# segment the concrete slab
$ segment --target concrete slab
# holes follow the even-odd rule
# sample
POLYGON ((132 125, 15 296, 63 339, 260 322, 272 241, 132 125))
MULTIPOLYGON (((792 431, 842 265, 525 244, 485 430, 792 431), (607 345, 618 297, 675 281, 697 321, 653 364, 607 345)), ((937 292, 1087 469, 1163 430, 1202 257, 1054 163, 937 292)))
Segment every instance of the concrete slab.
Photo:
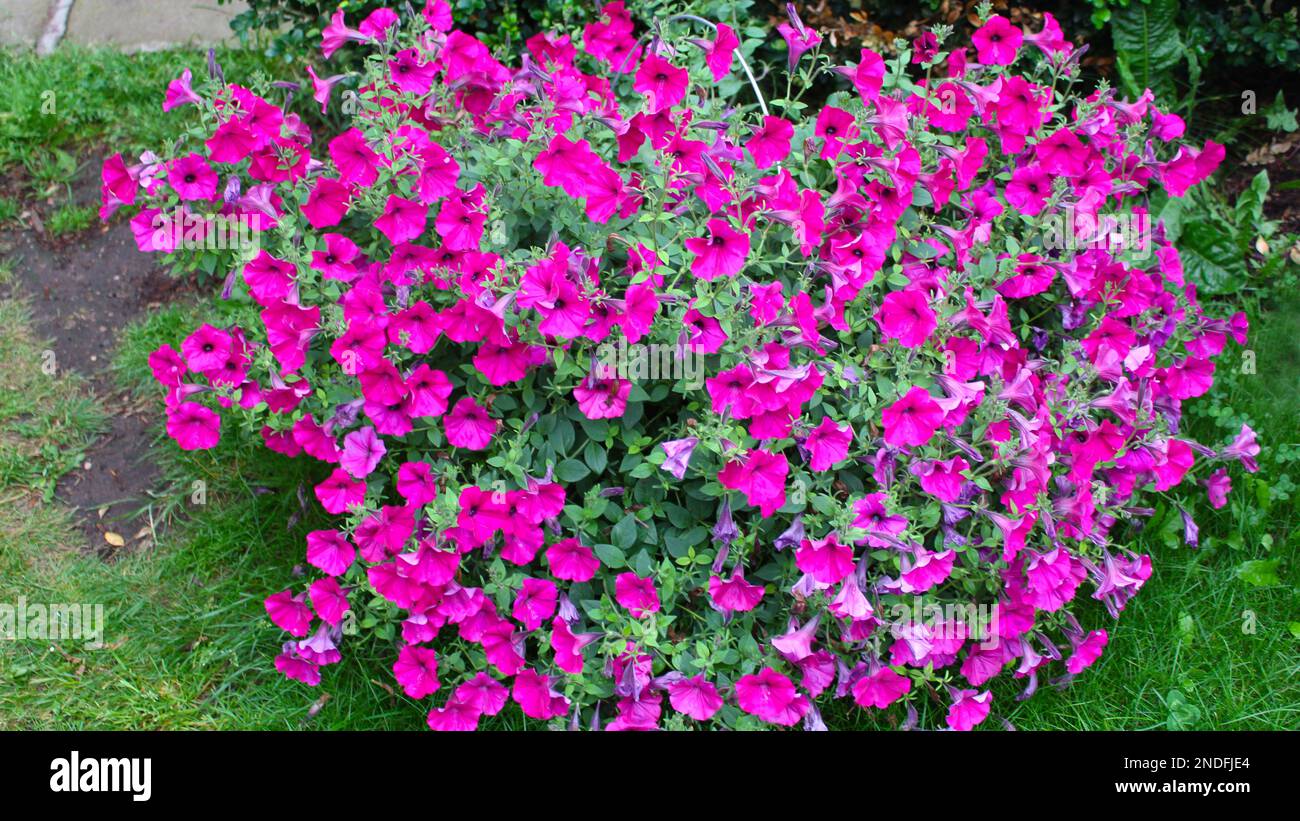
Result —
POLYGON ((126 51, 154 50, 176 45, 208 45, 233 40, 228 21, 246 8, 242 1, 218 6, 215 0, 188 2, 184 0, 76 0, 70 14, 66 41, 84 45, 114 46, 126 51))
POLYGON ((48 17, 50 5, 49 0, 3 0, 0 4, 0 45, 32 48, 44 30, 48 17))

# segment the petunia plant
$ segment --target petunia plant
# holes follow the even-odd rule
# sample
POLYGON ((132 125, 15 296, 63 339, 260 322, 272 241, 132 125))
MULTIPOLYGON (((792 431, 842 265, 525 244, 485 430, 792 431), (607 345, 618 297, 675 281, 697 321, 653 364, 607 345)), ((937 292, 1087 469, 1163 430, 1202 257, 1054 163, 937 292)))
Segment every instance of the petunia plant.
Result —
POLYGON ((1245 320, 1206 317, 1171 245, 1146 213, 1149 190, 1180 197, 1219 165, 1223 147, 1179 145, 1184 124, 1150 97, 1124 102, 1110 88, 1080 89, 1076 55, 1050 14, 1034 32, 988 14, 968 47, 939 27, 889 59, 864 49, 856 65, 833 66, 796 14, 780 27, 789 62, 760 68, 746 58, 761 35, 691 15, 663 16, 645 28, 617 1, 579 34, 538 34, 507 59, 456 28, 446 1, 432 0, 409 25, 382 10, 361 21, 334 15, 322 50, 368 49, 360 76, 313 67, 302 88, 346 118, 341 134, 314 136, 298 117, 214 70, 197 89, 190 73, 171 84, 165 105, 197 114, 167 153, 104 164, 105 216, 126 205, 141 249, 189 262, 224 219, 253 224, 252 240, 217 253, 231 323, 199 328, 150 360, 166 392, 167 430, 182 448, 212 448, 226 424, 255 429, 274 452, 322 463, 315 498, 334 524, 305 538, 310 575, 265 598, 270 621, 289 635, 273 664, 290 678, 315 686, 356 640, 389 642, 396 682, 440 730, 474 729, 507 707, 553 725, 632 729, 825 725, 821 713, 836 698, 896 725, 968 729, 998 714, 991 682, 1019 678, 1026 698, 1044 681, 1069 682, 1104 652, 1107 629, 1155 570, 1133 537, 1156 503, 1181 506, 1199 478, 1221 505, 1233 460, 1254 470, 1254 434, 1209 447, 1180 436, 1181 404, 1205 393, 1228 338, 1245 343, 1245 320), (803 101, 808 87, 829 76, 842 84, 822 105, 803 101))

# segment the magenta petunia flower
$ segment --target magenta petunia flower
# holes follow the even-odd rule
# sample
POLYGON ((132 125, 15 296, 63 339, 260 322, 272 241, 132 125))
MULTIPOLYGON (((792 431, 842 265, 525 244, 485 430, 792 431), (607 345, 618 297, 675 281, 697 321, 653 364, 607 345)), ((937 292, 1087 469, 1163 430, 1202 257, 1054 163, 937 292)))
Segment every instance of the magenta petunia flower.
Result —
POLYGON ((554 614, 558 599, 558 591, 554 583, 544 579, 525 577, 513 603, 512 616, 523 625, 524 629, 530 632, 537 629, 554 614))
POLYGON ((558 579, 577 582, 583 582, 591 580, 600 566, 599 562, 591 548, 585 546, 575 537, 556 542, 547 549, 545 556, 552 575, 558 579))
POLYGON ((991 707, 992 695, 990 691, 978 692, 973 689, 952 689, 953 702, 950 706, 946 718, 946 722, 949 728, 960 731, 968 731, 983 721, 988 715, 991 707))
POLYGON ((166 89, 164 102, 162 108, 166 112, 183 105, 192 104, 200 104, 202 99, 192 88, 192 71, 186 67, 179 77, 170 81, 166 89))
POLYGON ((394 674, 406 695, 411 698, 420 699, 431 694, 441 686, 437 677, 438 667, 436 652, 431 648, 408 644, 399 651, 398 657, 393 667, 394 674))
POLYGON ((350 200, 352 196, 352 187, 342 181, 326 177, 319 178, 309 194, 307 203, 302 207, 302 212, 311 226, 317 229, 337 225, 350 208, 350 200))
POLYGON ((778 31, 788 46, 788 68, 793 71, 803 54, 819 45, 822 39, 819 33, 806 27, 799 18, 792 3, 787 3, 786 8, 790 22, 778 25, 778 31))
POLYGON ((766 518, 774 514, 786 502, 785 481, 789 471, 788 461, 782 453, 774 454, 761 449, 754 449, 742 460, 728 462, 718 474, 718 479, 723 486, 744 493, 748 503, 759 507, 761 516, 766 518))
POLYGON ((669 701, 673 709, 699 721, 707 721, 721 709, 723 702, 716 687, 701 674, 690 678, 684 678, 668 683, 669 701))
POLYGON ((456 404, 443 418, 444 427, 448 440, 453 446, 473 450, 482 450, 486 448, 495 434, 500 423, 489 416, 487 410, 481 406, 472 397, 463 397, 456 404))
POLYGON ((735 276, 743 266, 750 250, 750 236, 746 233, 732 228, 726 220, 712 218, 707 224, 709 236, 688 238, 684 242, 685 247, 696 256, 691 264, 691 270, 694 275, 706 281, 735 276))
POLYGON ((309 589, 309 596, 312 607, 320 618, 328 624, 336 626, 340 623, 344 615, 350 608, 347 591, 340 587, 336 579, 331 576, 314 581, 309 589))
POLYGON ((340 466, 356 479, 363 479, 373 472, 387 451, 387 448, 372 426, 366 426, 348 434, 344 439, 344 444, 339 460, 340 466))
POLYGON ((705 51, 705 60, 715 83, 720 82, 729 74, 734 60, 734 52, 740 46, 740 42, 732 27, 719 22, 716 27, 717 31, 714 41, 704 43, 705 51))
POLYGON ((549 678, 531 669, 524 669, 516 676, 511 695, 527 717, 546 720, 567 714, 570 707, 569 700, 553 690, 549 678))
POLYGON ((1227 497, 1231 490, 1231 480, 1226 470, 1221 468, 1213 473, 1204 483, 1207 489, 1207 495, 1211 505, 1215 509, 1220 509, 1227 504, 1227 497))
POLYGON ((395 195, 390 195, 387 199, 384 212, 374 223, 375 227, 388 238, 391 243, 398 245, 415 239, 424 232, 427 216, 427 208, 421 204, 395 195))
POLYGON ((854 116, 843 109, 833 106, 825 106, 821 111, 816 121, 814 134, 823 139, 823 146, 819 155, 823 159, 834 160, 841 152, 846 144, 856 139, 859 133, 854 116))
POLYGON ((758 169, 766 169, 784 160, 790 153, 794 127, 789 121, 779 117, 764 115, 761 127, 755 128, 752 135, 745 145, 758 169))
POLYGON ((920 387, 912 387, 906 394, 884 410, 882 420, 885 432, 884 437, 886 443, 894 447, 923 445, 930 440, 942 422, 944 416, 943 411, 926 390, 920 387))
POLYGON ((842 580, 852 572, 855 564, 852 547, 838 543, 838 534, 832 533, 823 539, 815 540, 804 539, 796 553, 796 565, 802 571, 809 574, 817 581, 823 584, 833 584, 842 580))
POLYGON ((312 618, 311 609, 303 602, 304 595, 294 596, 288 589, 267 597, 264 601, 264 606, 272 622, 277 626, 296 637, 302 638, 308 635, 312 618))
POLYGON ((886 338, 895 339, 905 348, 916 348, 925 344, 937 326, 937 319, 924 293, 918 290, 893 291, 885 296, 874 317, 886 338))
POLYGON ((647 99, 647 111, 653 114, 673 107, 680 103, 685 97, 689 83, 689 72, 685 69, 677 67, 655 54, 649 54, 644 59, 635 74, 633 88, 647 99))
POLYGON ((911 679, 896 672, 888 667, 882 667, 874 673, 862 676, 852 684, 852 694, 855 702, 862 708, 873 707, 884 710, 911 690, 911 679))
POLYGON ((630 381, 616 376, 612 378, 598 379, 592 373, 574 388, 574 396, 578 403, 579 409, 587 419, 612 419, 621 417, 625 412, 632 385, 630 381))
POLYGON ((987 22, 972 34, 972 42, 976 49, 979 62, 986 65, 1009 65, 1015 61, 1019 49, 1023 41, 1023 32, 1004 17, 995 14, 990 17, 987 22))
POLYGON ((784 726, 792 726, 804 717, 810 706, 808 699, 797 691, 790 679, 769 667, 764 667, 759 673, 744 676, 735 682, 736 697, 741 709, 765 721, 784 726))
POLYGON ((1075 645, 1073 654, 1066 660, 1066 670, 1073 675, 1077 675, 1096 661, 1101 655, 1108 642, 1108 634, 1103 628, 1089 633, 1075 645))
POLYGON ((431 466, 427 462, 419 461, 407 461, 398 470, 395 486, 400 495, 413 505, 422 505, 433 501, 437 495, 437 478, 433 475, 431 466))
POLYGON ((220 438, 220 416, 215 412, 195 402, 184 402, 168 409, 166 428, 168 434, 177 442, 181 449, 189 451, 210 449, 218 443, 220 438))
POLYGON ((825 471, 846 458, 853 438, 853 428, 847 423, 841 426, 828 416, 823 418, 822 422, 808 434, 802 446, 810 453, 809 466, 812 471, 825 471))
POLYGON ((650 577, 642 578, 631 572, 624 572, 615 578, 615 598, 618 603, 629 611, 634 618, 642 618, 660 610, 660 601, 653 581, 650 577))
POLYGON ((724 580, 718 575, 711 576, 708 585, 708 591, 714 608, 723 613, 736 612, 747 612, 757 607, 764 594, 764 586, 749 583, 745 580, 742 567, 737 565, 730 580, 724 580))
POLYGON ((343 534, 332 530, 311 531, 307 536, 307 550, 306 557, 308 562, 331 576, 342 576, 356 559, 356 549, 343 534))
POLYGON ((328 152, 338 170, 341 182, 366 187, 373 185, 378 177, 379 155, 369 146, 363 133, 354 127, 333 138, 328 145, 328 152))
POLYGON ((315 493, 323 508, 328 512, 336 515, 345 513, 352 507, 361 505, 364 501, 366 488, 365 481, 353 480, 343 469, 335 469, 328 478, 315 487, 315 493))

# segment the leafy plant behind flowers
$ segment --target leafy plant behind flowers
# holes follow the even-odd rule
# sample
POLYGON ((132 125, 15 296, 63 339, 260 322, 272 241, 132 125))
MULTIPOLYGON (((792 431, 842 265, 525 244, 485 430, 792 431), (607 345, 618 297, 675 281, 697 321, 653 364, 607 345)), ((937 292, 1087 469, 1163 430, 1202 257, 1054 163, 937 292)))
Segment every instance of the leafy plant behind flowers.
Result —
MULTIPOLYGON (((968 47, 945 51, 946 31, 928 33, 890 62, 865 49, 856 65, 832 67, 797 16, 779 29, 789 48, 785 99, 759 98, 748 33, 681 15, 642 32, 617 1, 578 36, 538 34, 511 65, 453 26, 447 4, 431 1, 410 28, 373 15, 354 29, 340 11, 323 34, 323 50, 372 49, 349 130, 320 146, 298 120, 238 84, 173 82, 168 106, 195 105, 201 120, 168 156, 104 165, 105 215, 128 204, 140 248, 186 259, 185 224, 201 239, 223 219, 256 217, 258 248, 229 251, 225 298, 243 307, 236 325, 202 328, 151 360, 167 395, 167 429, 183 449, 213 447, 225 423, 258 428, 271 450, 325 463, 314 495, 338 526, 308 535, 305 558, 320 573, 265 599, 271 620, 290 635, 274 664, 289 677, 315 686, 361 628, 395 641, 393 673, 408 697, 431 700, 430 727, 470 729, 512 700, 531 718, 609 728, 823 724, 818 707, 843 697, 898 724, 971 728, 991 715, 994 678, 1066 681, 1096 661, 1107 641, 1103 611, 1116 618, 1152 573, 1151 559, 1128 548, 1154 493, 1177 502, 1196 479, 1222 505, 1232 459, 1253 470, 1258 447, 1249 428, 1217 451, 1178 436, 1182 402, 1207 392, 1227 338, 1245 342, 1245 320, 1203 316, 1174 246, 1144 220, 1148 187, 1179 198, 1218 166, 1223 147, 1177 145, 1183 124, 1146 95, 1134 102, 1076 89, 1071 50, 1051 16, 1036 34, 989 16, 968 47), (829 71, 848 83, 819 110, 804 110, 799 89, 829 71)), ((316 99, 333 106, 328 69, 312 70, 316 99)))

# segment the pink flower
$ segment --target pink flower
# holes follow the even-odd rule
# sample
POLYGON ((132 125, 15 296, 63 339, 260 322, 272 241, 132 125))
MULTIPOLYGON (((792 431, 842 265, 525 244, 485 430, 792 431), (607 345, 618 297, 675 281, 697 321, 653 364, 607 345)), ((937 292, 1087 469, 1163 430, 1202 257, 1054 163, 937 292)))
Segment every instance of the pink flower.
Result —
POLYGON ((549 678, 530 669, 524 669, 516 677, 511 694, 526 716, 541 720, 546 720, 567 714, 570 706, 568 699, 557 693, 552 689, 549 678))
POLYGON ((789 469, 788 461, 783 454, 774 454, 761 449, 753 449, 742 461, 731 461, 719 472, 718 479, 723 486, 744 493, 748 503, 759 507, 761 516, 766 519, 786 502, 785 482, 789 469))
POLYGON ((654 114, 677 105, 684 99, 689 83, 689 74, 686 69, 678 68, 652 52, 645 58, 635 74, 633 88, 647 98, 649 113, 654 114))
POLYGON ((971 467, 960 455, 945 461, 932 461, 914 462, 910 467, 911 472, 918 477, 923 490, 943 502, 953 502, 959 497, 966 480, 962 473, 971 467))
POLYGON ((307 536, 307 550, 306 557, 308 562, 331 576, 342 576, 356 559, 356 549, 343 534, 332 530, 311 531, 307 536))
POLYGON ((609 419, 623 417, 632 386, 630 381, 618 377, 603 379, 596 379, 592 373, 574 388, 574 396, 578 403, 579 409, 587 419, 609 419))
POLYGON ((346 24, 343 10, 339 8, 332 17, 328 26, 323 29, 321 49, 327 60, 340 48, 348 42, 364 42, 368 39, 367 35, 357 30, 348 28, 346 24))
POLYGON ((393 667, 394 675, 408 697, 418 699, 430 695, 441 686, 437 676, 437 656, 434 649, 408 644, 399 651, 398 657, 393 667))
POLYGON ((155 379, 164 387, 179 387, 188 369, 180 354, 167 344, 163 344, 148 357, 148 364, 155 379))
POLYGON ((230 334, 205 323, 182 342, 182 351, 189 369, 201 373, 218 370, 230 359, 234 343, 230 334))
POLYGON ((329 142, 328 152, 339 172, 341 181, 345 184, 353 184, 364 187, 372 186, 378 177, 379 155, 368 145, 362 132, 354 127, 342 133, 329 142))
POLYGON ((745 145, 758 169, 766 169, 783 160, 789 155, 794 131, 794 127, 792 123, 782 118, 773 116, 764 116, 761 127, 757 128, 745 145))
POLYGON ((515 599, 512 610, 513 617, 523 625, 525 629, 530 632, 535 630, 554 614, 558 599, 558 592, 554 583, 544 579, 531 578, 525 577, 515 599))
POLYGON ((721 709, 723 702, 716 687, 701 675, 672 682, 668 685, 670 705, 677 711, 699 721, 709 720, 721 709))
POLYGON ((926 390, 920 387, 912 387, 904 396, 885 409, 883 413, 884 438, 886 443, 894 447, 922 445, 929 441, 943 421, 943 411, 926 390))
POLYGON ((387 200, 384 212, 375 222, 375 227, 379 230, 395 245, 414 240, 424 231, 427 217, 427 208, 419 203, 390 194, 387 200))
POLYGON ((1108 633, 1103 629, 1091 631, 1080 643, 1075 646, 1073 654, 1067 659, 1066 664, 1067 671, 1075 676, 1094 663, 1101 655, 1104 648, 1108 642, 1108 633))
POLYGON ((187 68, 182 71, 179 78, 170 81, 166 89, 163 109, 164 113, 185 104, 201 104, 201 97, 191 88, 192 78, 192 72, 187 68))
POLYGON ((740 709, 765 721, 783 726, 793 726, 809 711, 810 703, 807 698, 798 692, 790 679, 769 667, 764 667, 759 673, 743 676, 734 685, 740 709))
POLYGON ((373 427, 367 426, 359 430, 348 434, 344 439, 344 445, 339 461, 340 466, 356 479, 363 479, 373 472, 387 451, 383 441, 377 436, 373 427))
POLYGON ((1218 469, 1205 482, 1207 489, 1207 493, 1211 506, 1215 509, 1219 509, 1227 505, 1227 497, 1231 490, 1231 481, 1230 477, 1225 469, 1218 469))
POLYGON ((437 494, 436 478, 432 473, 431 467, 427 462, 419 461, 405 462, 399 469, 396 481, 396 488, 399 494, 413 505, 421 505, 426 504, 436 498, 437 494))
POLYGON ((852 546, 839 544, 837 534, 831 533, 826 538, 818 540, 803 539, 796 553, 796 565, 802 571, 809 574, 816 581, 823 584, 833 584, 839 582, 852 572, 855 565, 852 546))
POLYGON ((584 546, 576 537, 557 542, 546 550, 546 560, 553 576, 558 579, 577 582, 584 582, 592 579, 600 565, 591 548, 584 546))
POLYGON ((824 143, 819 156, 823 159, 835 159, 841 152, 845 144, 857 138, 858 130, 854 116, 847 111, 833 106, 825 106, 820 112, 815 125, 815 136, 823 138, 824 143))
POLYGON ((187 401, 168 409, 166 428, 168 434, 177 442, 181 449, 189 451, 210 449, 216 445, 220 438, 220 418, 217 413, 195 402, 187 401))
POLYGON ((953 692, 954 701, 950 706, 946 719, 946 723, 951 729, 959 731, 968 731, 980 723, 987 717, 991 707, 992 695, 988 690, 980 693, 973 689, 958 689, 953 692))
POLYGON ((1018 168, 1013 172, 1011 181, 1006 185, 1005 194, 1007 201, 1017 212, 1031 216, 1039 214, 1046 205, 1046 201, 1052 192, 1052 177, 1042 166, 1034 164, 1018 168))
POLYGON ((489 416, 486 409, 479 405, 473 398, 463 397, 443 419, 444 427, 448 440, 453 446, 473 450, 485 450, 501 424, 489 416))
POLYGON ((709 236, 688 238, 684 242, 685 247, 696 256, 691 264, 691 273, 707 282, 722 277, 736 276, 743 266, 750 249, 750 238, 748 234, 732 228, 727 221, 720 219, 710 219, 707 224, 709 236))
POLYGON ((264 601, 264 606, 272 622, 277 626, 294 636, 301 638, 308 636, 312 619, 311 609, 304 603, 302 594, 296 597, 286 590, 268 597, 264 601))
POLYGON ((350 186, 338 180, 322 177, 316 183, 309 194, 307 203, 302 207, 302 213, 313 228, 321 228, 337 225, 349 209, 352 190, 350 186))
POLYGON ((852 687, 853 698, 861 708, 874 707, 878 709, 884 709, 910 691, 911 687, 911 679, 896 672, 888 667, 882 667, 873 674, 865 675, 855 681, 852 687))
POLYGON ((829 417, 824 417, 821 423, 810 432, 803 445, 810 455, 809 466, 812 471, 825 471, 846 458, 853 438, 853 428, 846 423, 842 427, 829 417))
POLYGON ((718 575, 710 576, 708 590, 714 606, 719 612, 746 612, 754 609, 764 596, 764 586, 748 583, 744 578, 742 566, 737 565, 731 579, 725 581, 718 575))
POLYGON ((172 162, 168 174, 168 181, 182 201, 211 200, 216 196, 218 181, 217 174, 203 157, 195 153, 191 153, 172 162))
POLYGON ((312 607, 320 618, 331 625, 338 626, 343 616, 350 608, 347 592, 340 587, 337 580, 332 577, 325 577, 312 583, 309 589, 309 595, 312 607))
POLYGON ((617 576, 615 582, 615 600, 629 611, 634 618, 642 618, 660 610, 660 601, 652 578, 642 578, 631 572, 626 572, 617 576))
POLYGON ((916 348, 924 345, 937 326, 937 319, 923 292, 916 290, 893 291, 886 295, 874 317, 886 338, 895 339, 905 348, 916 348))
POLYGON ((792 71, 804 53, 820 44, 822 38, 816 31, 804 27, 802 23, 796 19, 789 23, 783 23, 778 26, 778 31, 786 42, 788 49, 788 66, 792 71))
POLYGON ((883 57, 872 49, 864 48, 860 52, 860 58, 858 64, 836 70, 848 77, 861 97, 864 103, 874 103, 878 98, 886 72, 886 67, 883 57))
POLYGON ((976 49, 979 62, 986 65, 1009 65, 1014 62, 1023 40, 1023 32, 1000 15, 992 15, 987 22, 973 33, 972 42, 976 49))
POLYGON ((566 672, 575 675, 581 674, 584 667, 582 651, 585 647, 600 637, 600 633, 590 633, 575 635, 563 618, 557 616, 552 620, 551 645, 554 652, 556 665, 566 672))
POLYGON ((337 515, 347 512, 351 507, 358 506, 364 502, 366 487, 365 481, 353 481, 343 469, 335 469, 327 479, 315 487, 315 493, 322 506, 327 512, 337 515))
POLYGON ((705 60, 715 83, 721 82, 730 72, 735 50, 739 47, 740 42, 733 29, 725 24, 718 22, 715 40, 706 44, 705 60))

